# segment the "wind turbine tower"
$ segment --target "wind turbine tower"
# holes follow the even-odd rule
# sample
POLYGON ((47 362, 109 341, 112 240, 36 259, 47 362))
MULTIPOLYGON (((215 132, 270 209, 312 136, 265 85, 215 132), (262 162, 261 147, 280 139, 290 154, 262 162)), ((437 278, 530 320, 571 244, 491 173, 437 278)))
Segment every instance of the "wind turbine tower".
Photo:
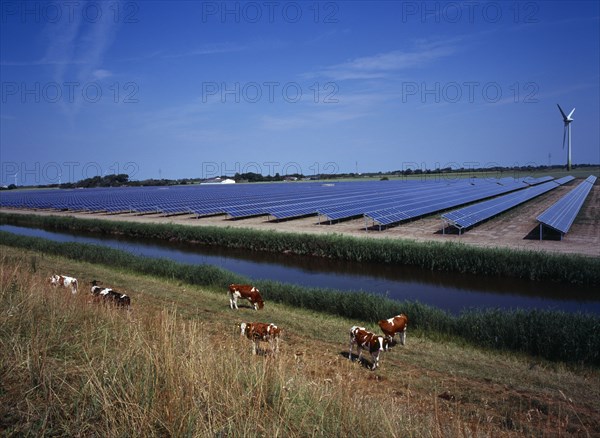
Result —
POLYGON ((571 128, 570 124, 574 119, 571 117, 576 109, 574 107, 567 116, 558 103, 557 105, 560 112, 563 117, 564 126, 563 141, 563 149, 564 149, 567 136, 568 134, 568 141, 567 164, 567 170, 570 171, 571 169, 571 128))

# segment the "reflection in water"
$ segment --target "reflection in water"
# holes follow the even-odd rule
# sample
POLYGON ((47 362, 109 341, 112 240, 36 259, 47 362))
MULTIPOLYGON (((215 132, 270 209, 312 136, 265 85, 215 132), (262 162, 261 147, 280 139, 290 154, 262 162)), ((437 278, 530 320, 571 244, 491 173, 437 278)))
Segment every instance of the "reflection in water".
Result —
POLYGON ((87 233, 51 232, 39 229, 1 225, 0 230, 59 241, 99 244, 145 256, 168 258, 182 263, 215 265, 254 279, 267 279, 313 287, 320 287, 351 291, 360 290, 383 295, 399 300, 417 300, 456 313, 465 308, 480 307, 559 309, 570 312, 589 312, 600 314, 600 298, 592 288, 558 283, 536 282, 507 278, 495 278, 434 271, 406 266, 398 266, 349 262, 302 256, 277 254, 199 245, 134 239, 114 236, 108 237, 87 233))

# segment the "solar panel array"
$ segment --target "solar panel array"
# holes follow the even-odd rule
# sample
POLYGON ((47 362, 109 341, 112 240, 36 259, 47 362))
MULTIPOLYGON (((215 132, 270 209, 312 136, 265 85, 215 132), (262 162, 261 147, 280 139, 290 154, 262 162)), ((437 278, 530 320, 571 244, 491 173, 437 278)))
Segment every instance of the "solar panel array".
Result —
POLYGON ((378 224, 383 225, 389 225, 444 210, 501 194, 521 189, 528 186, 523 181, 511 179, 493 182, 485 181, 476 183, 442 187, 429 193, 412 193, 404 198, 388 204, 385 208, 366 211, 364 215, 378 224))
POLYGON ((198 217, 222 214, 234 219, 263 215, 280 220, 315 215, 330 221, 361 217, 370 218, 379 225, 389 225, 511 192, 527 190, 553 183, 541 182, 548 178, 538 179, 510 178, 494 179, 473 178, 469 179, 371 181, 324 183, 314 182, 269 184, 202 185, 158 187, 108 188, 59 190, 7 191, 0 192, 0 206, 13 208, 62 210, 66 211, 149 214, 173 215, 178 214, 192 214, 198 217))
POLYGON ((568 193, 537 217, 537 219, 540 223, 556 230, 564 234, 568 232, 596 180, 595 176, 590 175, 589 177, 568 193))
POLYGON ((560 185, 553 181, 549 181, 544 183, 529 187, 523 190, 501 196, 456 210, 443 214, 442 217, 447 223, 454 226, 460 230, 473 226, 521 204, 556 188, 560 185))

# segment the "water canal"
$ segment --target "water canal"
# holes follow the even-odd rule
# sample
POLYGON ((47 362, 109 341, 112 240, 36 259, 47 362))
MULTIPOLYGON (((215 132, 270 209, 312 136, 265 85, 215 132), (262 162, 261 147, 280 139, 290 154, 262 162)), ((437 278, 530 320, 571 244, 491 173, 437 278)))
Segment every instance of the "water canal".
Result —
POLYGON ((432 271, 410 266, 397 266, 348 262, 303 256, 276 254, 193 244, 187 244, 112 236, 108 237, 90 233, 78 233, 47 231, 42 229, 1 225, 0 230, 27 236, 39 237, 62 242, 76 242, 102 245, 143 256, 169 259, 186 264, 210 264, 255 279, 268 279, 311 287, 331 288, 350 292, 359 290, 383 295, 396 300, 414 300, 443 309, 455 314, 466 308, 523 308, 528 309, 535 308, 600 314, 600 298, 593 287, 545 282, 537 282, 508 278, 493 278, 462 274, 432 271))

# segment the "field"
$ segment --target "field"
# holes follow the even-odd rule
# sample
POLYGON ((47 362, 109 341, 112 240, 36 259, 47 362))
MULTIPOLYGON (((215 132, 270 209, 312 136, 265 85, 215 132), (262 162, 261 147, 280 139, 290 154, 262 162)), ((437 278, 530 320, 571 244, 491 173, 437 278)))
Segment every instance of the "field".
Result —
POLYGON ((365 323, 270 303, 259 313, 243 307, 237 312, 230 311, 224 290, 192 286, 175 279, 171 281, 29 251, 3 247, 0 256, 0 432, 7 436, 35 435, 154 436, 494 436, 595 436, 600 430, 600 376, 599 369, 547 362, 530 356, 477 349, 449 339, 439 339, 409 327, 406 347, 398 346, 383 356, 381 368, 373 372, 348 358, 347 331, 351 325, 365 323), (50 287, 45 280, 51 273, 59 271, 79 276, 82 284, 101 278, 132 297, 133 309, 130 313, 89 304, 85 286, 77 296, 50 287), (250 344, 235 333, 235 324, 247 319, 275 322, 285 331, 280 355, 251 355, 250 344))
POLYGON ((123 214, 100 214, 46 211, 32 211, 4 209, 5 212, 79 217, 84 218, 99 218, 107 220, 130 221, 145 223, 168 223, 195 226, 218 226, 319 234, 332 233, 373 238, 408 239, 420 241, 459 241, 466 244, 484 247, 500 247, 537 250, 552 252, 582 254, 595 257, 600 256, 600 184, 596 184, 592 189, 569 233, 561 241, 556 239, 539 240, 538 222, 534 218, 559 199, 577 184, 581 180, 576 180, 530 201, 467 231, 460 236, 448 228, 446 236, 442 234, 442 223, 440 213, 398 225, 382 231, 365 230, 365 220, 361 218, 331 224, 319 223, 319 219, 315 216, 285 221, 275 222, 264 216, 245 219, 231 220, 222 215, 196 219, 192 215, 166 216, 154 214, 145 215, 123 214))
MULTIPOLYGON (((238 313, 230 310, 224 289, 185 283, 177 276, 168 279, 137 274, 124 268, 63 258, 57 255, 1 246, 0 323, 0 433, 10 436, 32 435, 173 436, 596 436, 600 431, 600 372, 596 366, 547 361, 537 356, 475 347, 463 339, 409 325, 407 346, 398 346, 383 356, 381 368, 373 372, 355 361, 348 361, 348 328, 358 323, 376 331, 372 321, 333 316, 270 301, 261 313, 242 307, 238 313), (252 357, 249 343, 235 334, 235 325, 244 320, 274 322, 284 329, 284 342, 280 355, 262 354, 252 357), (90 305, 85 284, 100 278, 133 297, 133 311, 126 312, 90 305), (57 271, 78 276, 84 286, 78 296, 48 287, 45 278, 57 271)), ((535 217, 572 187, 561 187, 460 235, 442 235, 439 214, 381 231, 365 231, 364 219, 321 225, 316 217, 274 223, 263 217, 232 221, 220 216, 198 219, 189 216, 115 215, 40 211, 20 213, 158 224, 174 224, 339 235, 428 242, 460 242, 479 247, 494 247, 585 255, 597 258, 600 254, 600 190, 595 185, 573 227, 564 240, 537 240, 535 217)))

